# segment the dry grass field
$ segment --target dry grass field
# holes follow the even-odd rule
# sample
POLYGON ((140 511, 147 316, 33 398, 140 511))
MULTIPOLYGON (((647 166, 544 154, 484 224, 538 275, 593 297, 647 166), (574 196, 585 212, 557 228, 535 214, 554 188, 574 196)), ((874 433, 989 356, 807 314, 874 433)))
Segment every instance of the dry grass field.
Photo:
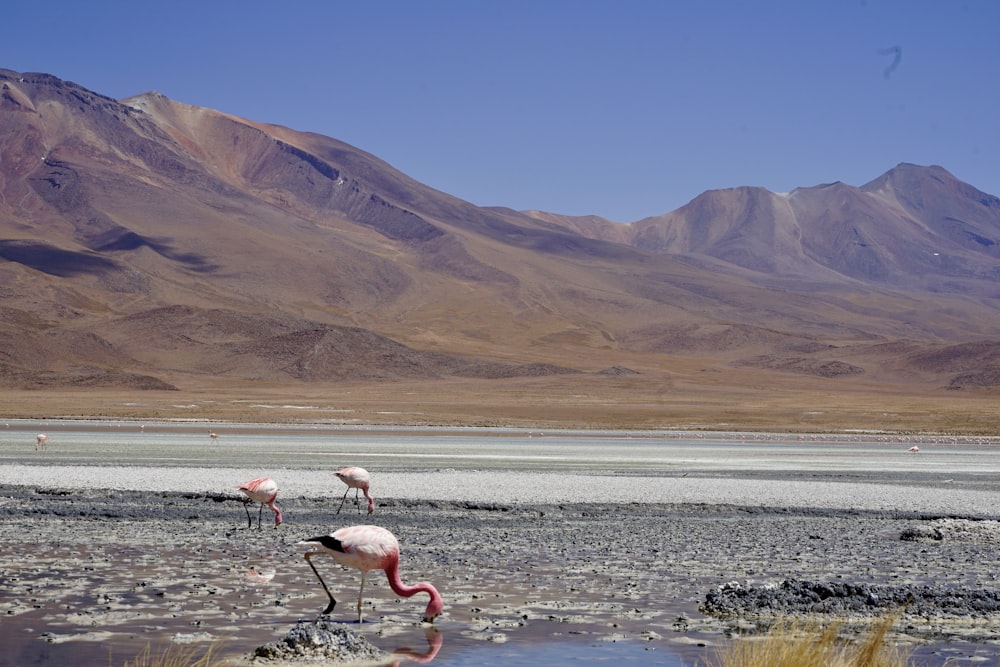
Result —
POLYGON ((141 391, 97 388, 68 390, 0 391, 0 418, 192 419, 242 422, 494 426, 499 427, 653 429, 826 433, 859 430, 878 432, 989 435, 1000 433, 1000 406, 993 391, 978 392, 931 389, 922 392, 896 386, 856 384, 833 391, 827 383, 810 378, 782 378, 785 384, 775 385, 773 376, 761 376, 759 384, 751 384, 746 373, 734 385, 721 378, 710 384, 668 374, 646 374, 615 377, 595 374, 490 380, 452 379, 371 383, 275 385, 246 382, 205 383, 179 391, 141 391))

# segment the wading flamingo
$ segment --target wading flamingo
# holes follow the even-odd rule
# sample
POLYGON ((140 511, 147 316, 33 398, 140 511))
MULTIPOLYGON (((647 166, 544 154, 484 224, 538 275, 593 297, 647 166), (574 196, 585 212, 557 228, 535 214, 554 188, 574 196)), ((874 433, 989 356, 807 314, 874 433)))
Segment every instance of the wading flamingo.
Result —
POLYGON ((297 544, 312 547, 304 556, 331 600, 321 616, 330 614, 336 605, 336 601, 312 561, 314 555, 328 555, 342 565, 362 571, 357 607, 359 624, 363 622, 362 613, 363 592, 367 571, 380 568, 385 571, 390 587, 398 595, 408 598, 418 593, 425 592, 431 597, 423 617, 423 622, 432 622, 443 611, 443 600, 434 586, 422 581, 410 587, 402 582, 399 573, 399 544, 394 535, 382 527, 370 525, 358 525, 340 529, 332 533, 302 541, 297 544))
POLYGON ((247 506, 253 502, 261 503, 258 520, 258 531, 261 527, 262 514, 264 505, 268 505, 275 514, 275 529, 282 523, 282 513, 275 503, 278 493, 278 487, 274 479, 262 477, 247 482, 237 487, 241 491, 248 497, 243 500, 248 519, 248 528, 252 527, 252 520, 247 506))
POLYGON ((41 446, 43 449, 49 437, 47 434, 41 433, 36 436, 35 451, 38 451, 41 446))
POLYGON ((917 453, 920 451, 918 446, 914 446, 908 449, 908 452, 913 453, 917 453))
POLYGON ((360 514, 360 504, 358 501, 358 493, 363 492, 368 502, 368 515, 374 512, 374 500, 369 491, 370 483, 370 474, 365 469, 358 467, 345 467, 333 473, 344 482, 348 487, 342 499, 342 501, 337 513, 339 514, 349 492, 353 487, 356 491, 355 501, 358 506, 358 510, 360 514))

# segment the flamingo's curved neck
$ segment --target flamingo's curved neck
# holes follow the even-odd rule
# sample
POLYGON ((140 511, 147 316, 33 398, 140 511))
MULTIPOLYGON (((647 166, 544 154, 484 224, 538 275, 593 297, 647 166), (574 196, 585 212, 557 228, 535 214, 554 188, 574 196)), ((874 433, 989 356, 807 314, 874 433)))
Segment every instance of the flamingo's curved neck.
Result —
POLYGON ((276 500, 277 499, 273 498, 268 502, 268 506, 274 511, 275 515, 275 524, 279 526, 282 522, 282 513, 280 509, 276 505, 276 500))
POLYGON ((429 616, 433 616, 430 611, 434 609, 440 610, 443 603, 440 595, 434 586, 427 582, 419 582, 411 586, 403 583, 400 577, 398 566, 398 556, 390 559, 384 569, 391 589, 398 595, 408 598, 416 594, 423 592, 428 593, 431 598, 427 608, 429 616))

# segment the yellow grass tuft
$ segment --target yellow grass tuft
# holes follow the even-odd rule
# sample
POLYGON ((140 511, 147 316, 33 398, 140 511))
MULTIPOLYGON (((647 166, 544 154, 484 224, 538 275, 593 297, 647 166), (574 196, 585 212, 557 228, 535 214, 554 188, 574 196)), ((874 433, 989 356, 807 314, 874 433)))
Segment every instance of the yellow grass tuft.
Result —
POLYGON ((839 625, 835 623, 826 626, 793 622, 780 623, 761 638, 741 638, 719 654, 712 667, 911 667, 908 652, 886 643, 886 637, 898 618, 898 614, 883 618, 873 625, 861 642, 843 641, 839 636, 839 625))
POLYGON ((214 646, 211 645, 202 652, 198 647, 189 646, 170 645, 166 649, 162 649, 154 654, 151 647, 148 643, 145 648, 131 660, 126 660, 123 667, 211 667, 216 664, 212 659, 212 653, 214 646))

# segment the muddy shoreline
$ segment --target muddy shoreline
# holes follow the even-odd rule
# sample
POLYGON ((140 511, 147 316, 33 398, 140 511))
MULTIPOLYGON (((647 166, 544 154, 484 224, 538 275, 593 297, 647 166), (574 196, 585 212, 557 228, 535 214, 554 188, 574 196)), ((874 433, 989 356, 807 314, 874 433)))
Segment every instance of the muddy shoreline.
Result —
POLYGON ((313 622, 327 601, 296 542, 354 523, 374 523, 394 531, 402 546, 401 570, 404 581, 430 580, 442 592, 446 606, 431 635, 419 622, 426 600, 397 598, 376 573, 366 585, 365 625, 358 627, 353 610, 360 577, 329 562, 318 563, 339 602, 331 621, 360 632, 381 650, 419 656, 433 649, 440 667, 615 661, 621 667, 703 665, 737 633, 755 633, 779 615, 809 614, 841 620, 848 635, 888 610, 881 602, 920 600, 895 626, 891 641, 906 644, 928 666, 998 662, 996 555, 1000 529, 995 480, 1000 472, 1000 447, 993 441, 848 435, 829 437, 732 434, 557 432, 479 429, 425 430, 318 429, 154 424, 57 425, 43 451, 35 451, 35 434, 52 424, 24 424, 0 432, 0 638, 6 647, 0 665, 121 664, 149 646, 213 647, 214 656, 238 663, 261 645, 280 639, 301 621, 313 622), (263 474, 278 479, 285 524, 275 531, 267 510, 262 531, 249 526, 235 485, 263 474), (353 506, 335 514, 344 488, 331 470, 359 463, 372 470, 377 509, 370 517, 353 506))
MULTIPOLYGON (((109 647, 123 661, 150 642, 223 642, 219 654, 234 660, 283 634, 297 620, 314 618, 326 601, 294 542, 351 523, 375 522, 392 530, 401 541, 403 579, 433 581, 447 599, 445 614, 437 624, 447 647, 478 641, 496 645, 531 637, 543 642, 575 636, 601 641, 629 641, 678 655, 694 665, 733 633, 768 624, 767 613, 706 614, 705 597, 729 583, 770 591, 789 579, 902 589, 929 586, 992 593, 1000 589, 995 566, 1000 524, 990 515, 701 503, 495 503, 380 498, 377 514, 331 516, 330 497, 299 496, 283 500, 287 523, 278 530, 248 528, 243 507, 234 493, 160 492, 4 484, 0 488, 3 585, 0 606, 6 644, 13 649, 0 665, 34 665, 83 654, 107 663, 109 647)), ((938 665, 949 659, 993 659, 1000 643, 996 614, 953 606, 906 616, 896 627, 895 639, 913 645, 938 665)), ((392 650, 395 643, 420 644, 420 600, 397 600, 378 577, 372 577, 365 618, 381 619, 363 629, 381 649, 392 650)), ((350 617, 359 578, 330 562, 325 568, 340 603, 334 616, 350 617)))

